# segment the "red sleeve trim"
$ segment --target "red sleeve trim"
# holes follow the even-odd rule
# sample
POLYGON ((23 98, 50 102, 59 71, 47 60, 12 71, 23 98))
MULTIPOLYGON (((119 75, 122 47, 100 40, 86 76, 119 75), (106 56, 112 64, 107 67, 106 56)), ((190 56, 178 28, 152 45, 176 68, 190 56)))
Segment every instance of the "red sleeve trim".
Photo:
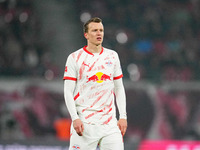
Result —
POLYGON ((113 80, 115 80, 119 79, 123 77, 123 74, 121 74, 121 75, 113 78, 113 80))
POLYGON ((74 98, 74 101, 81 95, 78 93, 77 94, 74 98))
POLYGON ((77 79, 72 77, 64 77, 63 80, 70 80, 77 81, 77 79))

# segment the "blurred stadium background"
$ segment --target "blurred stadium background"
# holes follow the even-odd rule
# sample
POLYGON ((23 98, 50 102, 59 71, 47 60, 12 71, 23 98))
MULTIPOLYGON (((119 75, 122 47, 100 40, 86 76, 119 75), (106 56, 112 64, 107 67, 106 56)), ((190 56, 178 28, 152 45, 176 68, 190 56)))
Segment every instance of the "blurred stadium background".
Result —
POLYGON ((104 46, 116 50, 119 54, 124 75, 124 81, 127 95, 128 129, 124 138, 126 150, 200 150, 200 53, 200 0, 0 0, 0 150, 28 149, 47 150, 59 150, 63 149, 67 150, 69 137, 68 129, 70 124, 69 116, 64 102, 63 91, 63 83, 62 79, 64 71, 65 62, 68 55, 86 44, 82 30, 82 24, 91 17, 97 16, 103 19, 105 30, 104 46))

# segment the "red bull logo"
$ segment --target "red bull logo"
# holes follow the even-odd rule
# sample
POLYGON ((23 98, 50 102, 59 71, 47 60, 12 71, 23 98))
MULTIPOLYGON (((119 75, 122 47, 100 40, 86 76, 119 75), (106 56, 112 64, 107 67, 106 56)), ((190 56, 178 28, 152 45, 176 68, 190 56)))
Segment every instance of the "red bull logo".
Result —
POLYGON ((80 146, 76 145, 72 146, 73 150, 80 150, 80 146))
POLYGON ((103 83, 102 82, 107 80, 111 80, 111 76, 105 74, 101 72, 97 72, 96 74, 91 76, 90 78, 89 76, 87 83, 91 81, 99 83, 103 83))

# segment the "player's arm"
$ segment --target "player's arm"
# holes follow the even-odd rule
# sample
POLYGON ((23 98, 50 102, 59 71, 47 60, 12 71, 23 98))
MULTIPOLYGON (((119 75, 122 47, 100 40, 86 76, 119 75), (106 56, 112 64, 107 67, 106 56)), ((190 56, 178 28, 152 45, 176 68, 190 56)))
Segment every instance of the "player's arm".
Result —
POLYGON ((122 78, 119 79, 115 80, 114 81, 115 93, 116 97, 116 101, 119 112, 119 118, 118 125, 120 129, 123 136, 124 136, 125 133, 127 128, 127 120, 126 105, 126 99, 125 92, 122 80, 122 78))
POLYGON ((65 102, 67 107, 72 120, 74 129, 76 130, 77 134, 81 136, 84 129, 82 121, 80 120, 78 115, 77 112, 73 96, 73 94, 76 84, 76 82, 71 80, 65 80, 64 83, 64 94, 65 102))
POLYGON ((65 80, 64 83, 64 96, 66 105, 71 117, 72 121, 77 120, 75 119, 79 119, 76 108, 73 96, 73 93, 75 88, 76 82, 71 80, 65 80))

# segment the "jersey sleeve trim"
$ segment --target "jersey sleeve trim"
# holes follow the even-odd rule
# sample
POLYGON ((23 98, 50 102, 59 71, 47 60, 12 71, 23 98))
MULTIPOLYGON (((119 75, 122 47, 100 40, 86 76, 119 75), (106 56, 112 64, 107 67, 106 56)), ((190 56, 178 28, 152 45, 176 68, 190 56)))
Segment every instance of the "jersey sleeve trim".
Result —
POLYGON ((64 78, 63 76, 63 80, 70 80, 77 81, 77 78, 65 76, 64 78))
POLYGON ((119 79, 123 77, 123 74, 122 74, 118 76, 113 78, 113 80, 115 80, 119 79))

